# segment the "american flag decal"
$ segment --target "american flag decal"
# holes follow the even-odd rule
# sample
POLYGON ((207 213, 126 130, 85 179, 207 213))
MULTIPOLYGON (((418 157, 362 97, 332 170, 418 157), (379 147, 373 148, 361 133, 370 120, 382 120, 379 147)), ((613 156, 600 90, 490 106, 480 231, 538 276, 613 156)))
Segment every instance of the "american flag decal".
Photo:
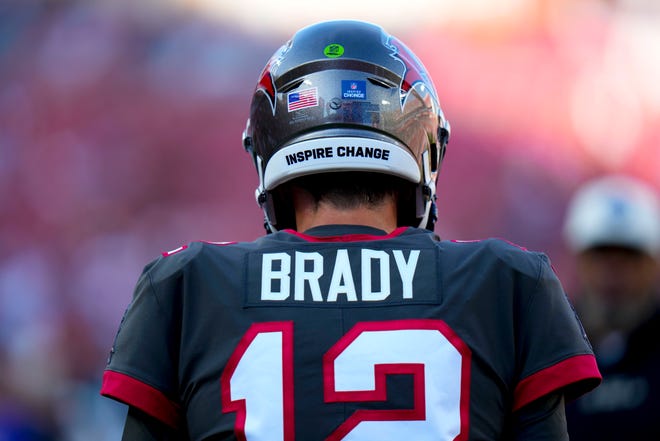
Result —
POLYGON ((288 93, 287 98, 287 104, 289 112, 306 108, 318 106, 318 91, 316 87, 312 88, 288 93))

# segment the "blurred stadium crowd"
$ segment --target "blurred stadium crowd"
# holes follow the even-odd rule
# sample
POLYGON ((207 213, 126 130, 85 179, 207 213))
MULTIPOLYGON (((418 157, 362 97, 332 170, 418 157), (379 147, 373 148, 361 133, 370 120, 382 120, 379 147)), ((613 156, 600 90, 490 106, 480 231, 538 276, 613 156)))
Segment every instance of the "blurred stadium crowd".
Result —
POLYGON ((186 16, 162 16, 153 21, 86 3, 17 1, 0 4, 0 373, 0 440, 61 439, 104 440, 104 426, 109 430, 107 439, 117 439, 122 417, 112 413, 123 409, 98 397, 99 379, 119 320, 141 267, 159 253, 188 240, 208 238, 222 231, 232 231, 247 240, 260 232, 259 214, 251 202, 253 190, 225 184, 252 175, 251 162, 241 150, 240 137, 244 124, 246 94, 270 48, 254 48, 222 27, 186 16), (23 430, 42 432, 43 437, 17 433, 23 430), (216 220, 223 218, 219 231, 216 220))
MULTIPOLYGON (((268 35, 248 34, 226 22, 220 24, 188 10, 173 10, 156 14, 135 8, 113 8, 106 2, 7 0, 0 2, 0 440, 119 440, 124 408, 98 396, 99 381, 109 347, 142 266, 161 252, 192 240, 250 240, 262 234, 261 215, 252 197, 256 179, 249 157, 242 151, 240 139, 254 82, 267 57, 276 49, 268 35)), ((533 31, 453 34, 426 27, 403 36, 428 66, 454 131, 445 167, 439 180, 440 236, 454 238, 502 236, 530 248, 546 250, 570 287, 572 275, 559 235, 567 198, 578 183, 607 169, 626 170, 660 186, 660 93, 655 89, 656 102, 615 102, 620 114, 595 92, 594 111, 607 121, 608 133, 601 133, 600 126, 577 124, 569 114, 583 104, 563 105, 563 90, 579 80, 581 61, 592 45, 596 54, 603 47, 611 17, 595 14, 581 22, 533 31), (634 129, 635 144, 625 152, 617 150, 634 129), (637 121, 623 123, 632 111, 637 121), (555 38, 560 33, 576 44, 555 38), (582 127, 589 138, 579 136, 582 127)))

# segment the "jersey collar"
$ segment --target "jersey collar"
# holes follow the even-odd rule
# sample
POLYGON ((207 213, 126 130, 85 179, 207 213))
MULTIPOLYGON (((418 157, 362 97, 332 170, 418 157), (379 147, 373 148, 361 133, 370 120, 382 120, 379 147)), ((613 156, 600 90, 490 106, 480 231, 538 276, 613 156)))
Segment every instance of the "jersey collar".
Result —
POLYGON ((289 229, 283 231, 296 236, 304 240, 311 242, 347 242, 364 241, 383 240, 399 236, 409 228, 407 227, 400 227, 394 230, 389 234, 382 230, 368 226, 356 225, 324 225, 311 228, 302 233, 289 229))

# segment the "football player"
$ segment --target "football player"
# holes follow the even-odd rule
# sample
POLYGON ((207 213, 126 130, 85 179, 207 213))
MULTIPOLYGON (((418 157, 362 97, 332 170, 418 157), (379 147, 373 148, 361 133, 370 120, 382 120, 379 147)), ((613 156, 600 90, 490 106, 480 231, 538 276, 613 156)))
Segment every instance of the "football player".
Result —
POLYGON ((567 439, 564 405, 599 384, 600 376, 588 339, 545 255, 520 248, 500 240, 465 242, 441 240, 434 234, 436 181, 451 129, 441 109, 436 90, 423 65, 402 42, 376 25, 357 21, 329 21, 303 28, 275 53, 259 76, 242 142, 258 172, 257 202, 264 210, 267 234, 251 243, 193 243, 160 257, 145 268, 119 329, 104 375, 102 394, 128 404, 125 440, 403 440, 563 440, 567 439))

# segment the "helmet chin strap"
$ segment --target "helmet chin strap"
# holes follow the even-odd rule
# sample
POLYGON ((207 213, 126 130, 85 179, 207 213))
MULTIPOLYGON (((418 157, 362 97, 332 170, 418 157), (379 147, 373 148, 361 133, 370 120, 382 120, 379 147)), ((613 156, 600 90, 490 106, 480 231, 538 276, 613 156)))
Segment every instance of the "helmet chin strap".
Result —
POLYGON ((425 228, 431 231, 434 231, 434 227, 436 222, 438 218, 438 214, 437 205, 435 201, 431 201, 428 205, 429 207, 428 218, 426 223, 425 228))
POLYGON ((273 197, 269 192, 265 190, 260 186, 255 192, 256 199, 258 204, 264 213, 264 228, 268 234, 273 233, 279 231, 275 226, 277 223, 277 218, 275 213, 275 209, 273 201, 273 197))
POLYGON ((427 185, 417 187, 416 206, 417 217, 420 221, 417 227, 420 228, 424 228, 433 231, 435 223, 437 220, 437 206, 435 200, 435 195, 431 188, 427 185))
POLYGON ((264 227, 268 235, 278 230, 275 227, 276 221, 275 212, 271 195, 266 190, 264 184, 264 173, 262 157, 256 153, 252 147, 251 139, 244 131, 243 138, 243 143, 246 150, 252 155, 259 179, 259 184, 255 191, 255 198, 258 205, 264 212, 264 227))
POLYGON ((264 213, 264 227, 267 233, 269 234, 279 231, 275 226, 277 223, 277 219, 275 214, 275 210, 273 202, 273 197, 268 192, 264 191, 259 195, 258 201, 264 213))
POLYGON ((422 169, 424 184, 418 186, 417 207, 417 217, 422 219, 418 227, 433 231, 435 223, 437 220, 437 211, 435 190, 430 163, 431 159, 429 155, 433 154, 437 155, 438 153, 434 151, 430 153, 427 149, 422 155, 422 169))

